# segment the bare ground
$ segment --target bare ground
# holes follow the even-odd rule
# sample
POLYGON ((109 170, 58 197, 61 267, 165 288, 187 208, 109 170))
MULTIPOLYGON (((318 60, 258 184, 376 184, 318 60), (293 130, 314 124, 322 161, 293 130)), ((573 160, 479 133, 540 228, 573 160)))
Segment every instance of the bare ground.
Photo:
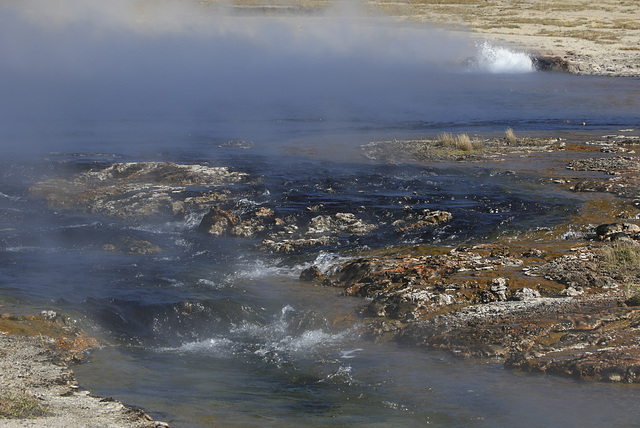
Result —
POLYGON ((76 328, 70 327, 65 318, 52 312, 34 316, 20 316, 4 314, 0 318, 0 427, 41 427, 56 428, 79 427, 127 427, 144 428, 169 426, 164 423, 155 421, 142 410, 129 407, 114 399, 93 396, 89 391, 81 389, 68 363, 81 360, 83 351, 88 347, 97 346, 97 342, 76 328))

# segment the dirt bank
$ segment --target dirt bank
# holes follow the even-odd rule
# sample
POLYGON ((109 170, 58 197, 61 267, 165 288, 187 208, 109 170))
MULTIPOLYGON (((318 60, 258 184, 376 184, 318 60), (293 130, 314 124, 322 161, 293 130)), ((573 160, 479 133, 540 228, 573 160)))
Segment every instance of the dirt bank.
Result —
POLYGON ((86 349, 100 345, 98 341, 85 335, 82 331, 70 325, 65 317, 49 310, 41 314, 28 316, 3 314, 0 318, 0 427, 43 427, 56 428, 79 427, 164 427, 169 425, 155 421, 142 410, 126 406, 111 398, 96 397, 79 386, 69 364, 80 362, 86 349))
POLYGON ((496 0, 440 0, 394 1, 379 0, 374 3, 379 9, 400 19, 432 22, 448 27, 472 32, 481 38, 520 48, 540 57, 557 59, 557 64, 564 65, 569 72, 587 75, 640 76, 640 24, 637 19, 640 14, 640 5, 634 1, 620 1, 608 0, 598 1, 566 0, 518 1, 496 0))

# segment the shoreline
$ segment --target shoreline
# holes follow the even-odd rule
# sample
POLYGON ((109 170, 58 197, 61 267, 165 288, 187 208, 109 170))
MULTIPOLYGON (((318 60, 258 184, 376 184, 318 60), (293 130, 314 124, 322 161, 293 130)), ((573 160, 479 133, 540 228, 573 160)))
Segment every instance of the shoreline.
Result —
MULTIPOLYGON (((102 346, 98 341, 72 325, 66 317, 51 311, 43 311, 37 315, 14 315, 7 313, 0 315, 0 426, 8 428, 21 427, 47 427, 52 428, 110 426, 117 427, 154 428, 169 427, 166 423, 155 421, 142 410, 126 405, 112 398, 95 396, 79 385, 71 366, 82 363, 87 350, 102 346)), ((19 306, 11 312, 21 311, 19 306)))
POLYGON ((560 1, 548 0, 526 4, 504 0, 495 0, 458 2, 454 1, 392 2, 376 0, 371 7, 402 21, 428 22, 453 31, 462 31, 498 44, 527 52, 535 59, 554 66, 543 70, 563 71, 579 75, 596 75, 618 77, 640 77, 640 26, 637 21, 640 8, 637 4, 607 0, 599 2, 584 2, 577 0, 560 1))
MULTIPOLYGON (((364 153, 380 163, 406 161, 425 163, 485 163, 508 174, 531 173, 526 166, 531 160, 544 167, 539 175, 541 185, 581 193, 586 204, 568 223, 552 230, 525 230, 517 237, 498 237, 475 245, 453 248, 422 244, 387 248, 362 253, 329 274, 314 270, 302 272, 301 281, 343 288, 343 295, 363 297, 363 320, 368 326, 365 333, 371 340, 395 340, 415 346, 444 350, 460 356, 500 358, 508 368, 609 382, 640 382, 640 352, 635 325, 640 324, 640 307, 628 300, 640 284, 624 283, 631 278, 620 276, 600 265, 600 249, 619 243, 640 249, 637 201, 640 197, 640 163, 634 153, 640 142, 638 131, 627 131, 622 137, 566 143, 561 140, 526 137, 509 146, 505 137, 485 140, 474 156, 459 148, 444 147, 432 140, 380 142, 364 153), (582 235, 568 240, 561 236, 572 231, 582 235), (403 160, 394 157, 403 152, 403 160)), ((84 351, 101 345, 50 310, 34 316, 4 314, 0 320, 0 363, 4 367, 0 379, 3 386, 14 385, 14 391, 26 391, 48 410, 24 419, 0 419, 0 426, 35 426, 43 421, 52 427, 69 425, 64 415, 92 424, 91 420, 110 421, 116 426, 160 427, 169 425, 154 421, 147 414, 110 399, 100 399, 81 389, 68 365, 82 362, 84 351), (10 358, 18 349, 24 358, 10 358)), ((103 250, 132 254, 153 254, 157 249, 147 242, 125 242, 103 250)), ((49 192, 50 201, 61 204, 66 190, 63 181, 35 185, 38 192, 49 192)), ((399 225, 407 230, 448 221, 447 212, 432 212, 415 224, 399 225)), ((241 179, 225 169, 208 170, 196 167, 191 173, 204 173, 212 181, 241 179)), ((184 177, 184 165, 150 163, 143 166, 179 172, 178 181, 184 177)), ((310 243, 283 242, 266 247, 265 251, 281 251, 280 244, 294 252, 310 243)), ((207 232, 216 236, 218 224, 213 216, 207 232)), ((263 210, 255 222, 266 221, 270 214, 263 210)), ((244 222, 244 230, 261 225, 244 222)), ((128 169, 140 171, 130 163, 121 173, 128 169)), ((20 311, 20 306, 10 309, 13 314, 20 311)), ((97 177, 105 182, 103 171, 97 177)))

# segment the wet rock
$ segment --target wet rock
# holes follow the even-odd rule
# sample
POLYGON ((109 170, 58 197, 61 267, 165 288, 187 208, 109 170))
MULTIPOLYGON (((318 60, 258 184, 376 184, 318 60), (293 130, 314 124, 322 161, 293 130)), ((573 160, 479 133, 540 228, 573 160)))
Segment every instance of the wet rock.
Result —
POLYGON ((395 233, 406 233, 419 231, 426 228, 431 227, 450 221, 452 218, 452 214, 445 211, 436 210, 434 211, 426 209, 414 216, 410 216, 408 220, 402 220, 395 225, 400 226, 395 229, 395 233), (411 217, 415 217, 417 221, 411 222, 411 217), (409 224, 405 226, 406 222, 410 222, 409 224))
POLYGON ((597 226, 595 230, 596 234, 600 240, 606 241, 610 241, 618 239, 622 237, 629 236, 635 236, 640 230, 640 226, 630 223, 612 223, 610 224, 604 224, 597 226))
POLYGON ((532 57, 532 62, 535 69, 539 71, 552 72, 569 72, 570 67, 567 61, 563 58, 559 56, 545 55, 540 54, 532 57))
POLYGON ((316 266, 312 266, 308 268, 307 268, 302 271, 300 275, 300 279, 305 281, 309 281, 320 277, 322 274, 321 270, 317 267, 316 266))
POLYGON ((430 306, 442 306, 453 305, 457 303, 456 299, 451 295, 408 286, 407 288, 393 290, 389 292, 376 294, 373 300, 367 307, 367 313, 372 316, 385 317, 395 319, 412 320, 417 319, 422 315, 431 310, 430 306))
POLYGON ((232 227, 238 223, 238 219, 230 210, 224 210, 214 205, 203 218, 198 226, 198 230, 202 232, 217 236, 223 236, 229 234, 232 227))
POLYGON ((278 253, 291 254, 299 252, 305 249, 326 246, 335 242, 335 238, 327 236, 315 238, 287 239, 279 240, 265 239, 262 241, 261 248, 264 251, 268 251, 278 253))
POLYGON ((519 265, 518 261, 507 257, 490 257, 491 247, 478 250, 489 256, 484 256, 470 249, 460 248, 445 254, 440 253, 417 256, 398 256, 368 257, 351 260, 343 264, 340 269, 323 279, 329 284, 343 288, 343 294, 371 298, 371 302, 365 310, 367 316, 407 320, 419 319, 448 307, 469 304, 472 300, 483 301, 507 300, 509 293, 507 278, 490 278, 481 286, 478 282, 467 279, 470 273, 490 274, 496 270, 519 265), (459 274, 465 279, 461 281, 453 278, 459 274))
POLYGON ((561 318, 561 322, 551 331, 549 335, 536 343, 527 351, 513 352, 505 363, 509 367, 514 367, 533 372, 543 372, 585 379, 612 382, 638 382, 638 372, 640 360, 640 347, 636 344, 637 336, 635 328, 639 322, 640 314, 635 310, 613 307, 610 302, 603 307, 585 306, 572 311, 561 318), (609 346, 615 342, 616 346, 609 346))
POLYGON ((122 237, 110 243, 104 244, 102 248, 105 251, 121 254, 138 255, 143 255, 156 254, 162 252, 162 249, 157 245, 145 240, 134 239, 127 237, 122 237))
POLYGON ((30 189, 31 195, 45 198, 49 205, 56 208, 69 209, 89 214, 96 214, 128 220, 158 216, 183 216, 187 210, 202 207, 203 202, 225 199, 225 193, 214 193, 210 188, 237 183, 247 179, 247 174, 232 171, 224 167, 211 167, 158 162, 134 162, 113 165, 101 170, 84 172, 68 178, 57 178, 38 183, 30 189), (198 188, 200 195, 194 195, 192 188, 198 188))
POLYGON ((354 234, 361 234, 370 232, 377 227, 374 225, 365 223, 363 220, 359 219, 352 213, 337 213, 334 215, 322 215, 312 218, 309 224, 307 234, 323 234, 327 233, 332 234, 336 234, 344 232, 354 234))

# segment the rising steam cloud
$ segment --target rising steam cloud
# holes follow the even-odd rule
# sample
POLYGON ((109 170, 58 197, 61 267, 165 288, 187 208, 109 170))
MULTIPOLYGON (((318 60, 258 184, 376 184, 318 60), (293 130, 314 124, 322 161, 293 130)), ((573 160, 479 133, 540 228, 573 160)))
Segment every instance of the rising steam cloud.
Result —
POLYGON ((478 49, 469 37, 454 36, 426 25, 394 23, 391 19, 363 13, 354 3, 341 4, 320 14, 271 17, 237 14, 233 8, 223 5, 212 7, 197 6, 188 1, 82 0, 25 0, 0 3, 0 112, 5 119, 4 129, 26 120, 32 126, 43 119, 82 118, 181 117, 204 115, 214 119, 237 120, 284 117, 294 112, 308 118, 332 119, 357 110, 374 116, 384 110, 395 111, 435 95, 430 91, 440 85, 442 72, 460 69, 465 60, 476 55, 478 49))

